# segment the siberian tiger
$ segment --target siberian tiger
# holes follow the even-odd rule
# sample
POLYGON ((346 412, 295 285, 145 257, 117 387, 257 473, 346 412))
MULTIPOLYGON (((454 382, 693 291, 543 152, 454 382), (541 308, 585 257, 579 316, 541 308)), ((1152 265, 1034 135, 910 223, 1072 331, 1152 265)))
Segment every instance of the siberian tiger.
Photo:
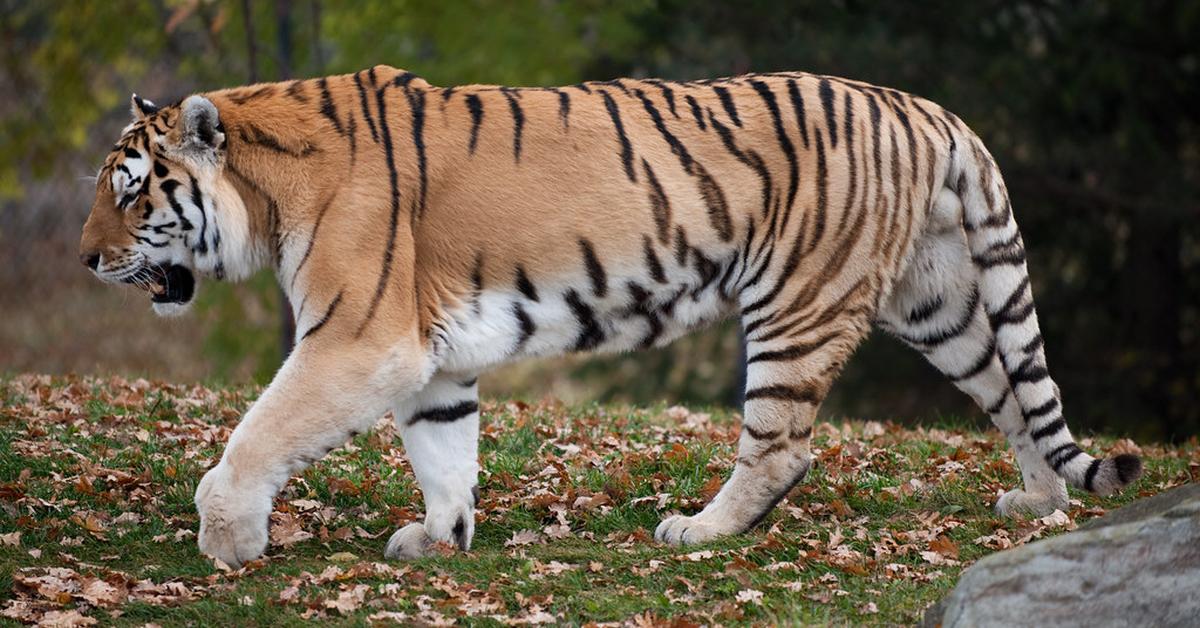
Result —
POLYGON ((661 346, 691 329, 737 315, 747 342, 745 406, 735 469, 713 501, 695 516, 668 516, 654 531, 659 542, 688 545, 753 528, 808 473, 813 419, 834 378, 874 323, 914 347, 984 409, 1015 449, 1025 485, 998 498, 998 513, 1044 513, 1067 506, 1066 483, 1100 494, 1116 492, 1142 474, 1137 456, 1095 459, 1076 446, 1065 424, 1058 388, 1048 374, 1022 243, 1000 174, 981 141, 957 118, 930 101, 855 81, 801 73, 776 73, 687 82, 624 79, 554 88, 435 87, 411 73, 380 65, 354 74, 245 87, 195 95, 161 108, 134 95, 133 118, 103 165, 81 244, 81 260, 103 280, 148 288, 157 313, 176 314, 192 300, 199 277, 237 280, 269 264, 290 300, 297 330, 293 352, 232 434, 221 460, 198 483, 199 549, 235 566, 263 553, 273 497, 290 477, 392 410, 426 503, 425 519, 396 531, 385 547, 387 557, 421 557, 438 540, 469 549, 477 518, 478 373, 500 363, 530 356, 661 346))

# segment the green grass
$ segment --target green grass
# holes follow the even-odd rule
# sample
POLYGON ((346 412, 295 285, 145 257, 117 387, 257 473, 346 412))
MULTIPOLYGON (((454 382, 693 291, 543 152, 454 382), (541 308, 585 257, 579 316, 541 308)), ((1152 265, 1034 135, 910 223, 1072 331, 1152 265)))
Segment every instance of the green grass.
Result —
MULTIPOLYGON (((286 545, 271 544, 265 558, 236 573, 224 573, 195 549, 193 491, 201 473, 217 459, 227 435, 258 390, 218 390, 138 382, 16 377, 0 383, 0 534, 21 533, 16 545, 0 543, 0 596, 6 616, 38 619, 51 612, 75 612, 110 625, 291 624, 311 616, 356 625, 381 612, 408 622, 447 619, 475 625, 534 619, 576 624, 650 619, 702 624, 754 622, 857 623, 912 622, 952 586, 963 567, 994 550, 999 536, 1015 542, 1061 533, 1064 528, 996 518, 991 511, 998 490, 1015 487, 1020 479, 1000 435, 942 421, 936 430, 854 422, 818 426, 814 440, 815 470, 755 532, 681 550, 655 544, 650 533, 669 511, 696 512, 731 469, 738 417, 715 411, 709 418, 676 410, 506 402, 484 403, 482 499, 473 551, 403 563, 383 561, 382 548, 392 530, 420 516, 420 496, 393 429, 386 425, 342 448, 289 483, 276 503, 276 517, 293 518, 313 538, 286 545), (88 586, 117 590, 112 598, 88 599, 88 586), (526 529, 539 533, 530 544, 505 545, 526 529), (331 605, 341 594, 352 601, 342 611, 331 605), (563 539, 547 533, 570 530, 563 539)), ((1075 493, 1071 517, 1077 523, 1138 497, 1189 481, 1200 469, 1200 449, 1193 443, 1177 448, 1142 445, 1148 473, 1131 492, 1105 500, 1075 493)), ((1117 442, 1097 437, 1088 449, 1110 451, 1117 442)))

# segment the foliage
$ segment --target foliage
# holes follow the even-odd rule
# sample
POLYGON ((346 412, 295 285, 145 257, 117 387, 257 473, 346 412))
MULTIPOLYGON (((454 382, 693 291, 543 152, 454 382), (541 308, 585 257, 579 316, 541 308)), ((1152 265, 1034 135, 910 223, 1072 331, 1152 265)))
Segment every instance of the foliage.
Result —
MULTIPOLYGON (((927 605, 945 593, 965 566, 994 551, 1059 533, 1128 500, 1200 479, 1200 446, 1144 446, 1147 476, 1125 495, 1103 500, 1074 493, 1070 512, 1030 521, 998 520, 991 510, 998 490, 1012 488, 1020 479, 1001 436, 952 426, 912 430, 877 422, 819 425, 814 440, 817 464, 812 475, 755 532, 685 549, 660 546, 649 538, 654 524, 672 511, 694 512, 714 494, 731 467, 739 417, 675 407, 649 409, 510 402, 484 402, 480 512, 474 549, 411 562, 382 562, 381 550, 391 531, 419 517, 420 500, 392 423, 385 421, 292 480, 276 501, 267 556, 236 572, 225 571, 196 551, 193 489, 258 389, 212 389, 138 381, 22 376, 0 382, 0 586, 0 615, 12 619, 124 625, 200 623, 290 624, 304 618, 482 623, 618 621, 628 623, 914 623, 927 605)), ((1136 451, 1129 441, 1084 441, 1092 451, 1136 451)))

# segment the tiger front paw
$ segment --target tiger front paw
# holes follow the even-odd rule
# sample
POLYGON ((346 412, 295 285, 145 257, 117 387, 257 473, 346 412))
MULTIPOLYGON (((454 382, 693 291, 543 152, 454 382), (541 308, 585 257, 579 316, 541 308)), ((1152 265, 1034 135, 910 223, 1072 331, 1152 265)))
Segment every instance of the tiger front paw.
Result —
POLYGON ((732 533, 724 526, 720 526, 704 521, 701 514, 694 516, 675 515, 665 519, 657 526, 654 537, 658 541, 670 545, 681 546, 702 543, 732 533))
POLYGON ((235 568, 262 555, 268 543, 268 530, 272 493, 261 490, 255 491, 235 490, 231 481, 232 473, 228 466, 223 462, 207 472, 198 485, 195 497, 195 502, 200 518, 198 545, 201 552, 235 568))

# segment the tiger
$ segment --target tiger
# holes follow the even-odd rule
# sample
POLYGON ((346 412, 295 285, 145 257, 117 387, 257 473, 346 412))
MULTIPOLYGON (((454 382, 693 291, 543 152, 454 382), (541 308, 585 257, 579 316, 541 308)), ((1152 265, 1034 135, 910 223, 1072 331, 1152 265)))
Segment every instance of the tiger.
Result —
POLYGON ((202 476, 195 493, 200 551, 235 567, 264 553, 273 499, 289 479, 391 412, 424 501, 424 518, 394 531, 383 550, 389 560, 425 557, 444 544, 470 551, 480 495, 478 376, 493 366, 527 357, 660 347, 688 332, 736 316, 745 340, 744 402, 733 470, 715 497, 697 513, 666 516, 653 533, 659 543, 687 546, 753 530, 813 466, 812 433, 819 406, 856 346, 876 327, 914 348, 978 404, 1013 447, 1023 483, 996 499, 1000 517, 1068 509, 1068 485, 1100 495, 1113 494, 1142 475, 1137 455, 1093 458, 1075 442, 1065 422, 1060 392, 1048 371, 1022 240, 998 166, 981 141, 959 118, 929 100, 859 81, 802 72, 775 72, 693 81, 624 78, 559 87, 435 86, 411 72, 381 65, 350 74, 261 84, 196 94, 162 107, 134 94, 131 121, 104 161, 81 240, 80 259, 102 281, 143 287, 160 316, 185 312, 203 280, 235 281, 270 266, 288 300, 296 331, 291 353, 233 431, 218 462, 202 476))

